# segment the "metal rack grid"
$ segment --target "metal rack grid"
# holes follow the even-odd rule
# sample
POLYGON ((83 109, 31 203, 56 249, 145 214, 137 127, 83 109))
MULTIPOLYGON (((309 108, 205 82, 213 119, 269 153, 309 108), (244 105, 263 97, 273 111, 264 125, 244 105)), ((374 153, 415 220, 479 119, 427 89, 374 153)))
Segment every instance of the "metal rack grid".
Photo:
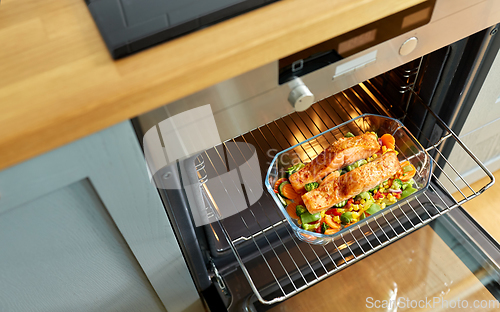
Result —
MULTIPOLYGON (((413 99, 412 105, 421 105, 447 133, 436 141, 426 138, 421 142, 434 160, 433 181, 428 190, 412 200, 400 201, 397 209, 382 214, 368 221, 361 221, 353 225, 349 231, 326 246, 309 245, 298 240, 265 190, 261 199, 244 211, 236 214, 230 218, 217 219, 220 230, 234 254, 257 299, 264 304, 273 304, 284 300, 330 276, 424 225, 482 193, 494 183, 494 177, 488 170, 437 115, 411 90, 413 99), (441 149, 449 141, 455 142, 466 156, 471 158, 491 181, 475 190, 443 155, 441 149), (248 253, 244 244, 251 244, 256 252, 248 253), (236 226, 244 231, 246 235, 230 230, 236 226), (466 187, 465 191, 455 182, 460 180, 466 187), (448 195, 455 193, 455 197, 448 195), (258 265, 246 265, 252 263, 258 265)), ((377 113, 401 118, 410 123, 403 112, 401 116, 395 116, 397 109, 393 108, 389 110, 369 90, 367 82, 356 87, 314 104, 311 110, 300 113, 296 112, 262 126, 229 142, 242 142, 256 147, 260 161, 260 168, 250 168, 255 174, 254 179, 262 179, 260 173, 267 169, 265 161, 270 149, 283 149, 293 145, 327 129, 365 113, 377 113)), ((222 147, 223 152, 215 148, 202 154, 205 164, 204 168, 218 168, 217 162, 234 161, 243 154, 235 156, 234 152, 224 150, 225 142, 222 147)), ((207 209, 216 216, 220 215, 219 208, 214 200, 206 183, 202 183, 201 187, 207 209)), ((320 153, 327 146, 312 147, 302 152, 303 161, 308 161, 320 153)), ((332 138, 325 138, 325 145, 330 142, 332 138)), ((246 192, 257 192, 257 189, 247 189, 246 192)), ((222 185, 229 196, 228 187, 222 185)), ((236 184, 241 182, 231 181, 236 184)))

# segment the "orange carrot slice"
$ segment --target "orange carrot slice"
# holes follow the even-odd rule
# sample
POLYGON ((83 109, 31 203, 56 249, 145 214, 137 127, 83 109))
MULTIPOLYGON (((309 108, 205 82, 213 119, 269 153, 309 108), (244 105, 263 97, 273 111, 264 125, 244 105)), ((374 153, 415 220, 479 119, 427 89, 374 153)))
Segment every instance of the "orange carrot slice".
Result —
POLYGON ((340 228, 336 229, 335 229, 329 228, 331 229, 326 229, 324 234, 326 235, 330 235, 336 233, 340 231, 340 228))
POLYGON ((317 238, 315 236, 303 233, 300 233, 300 235, 310 240, 316 240, 317 238))
POLYGON ((299 197, 299 195, 293 188, 291 184, 287 184, 282 187, 281 192, 283 196, 289 199, 294 199, 298 197, 299 197))
POLYGON ((406 182, 410 180, 416 173, 416 169, 412 164, 407 161, 406 161, 402 163, 401 162, 401 166, 402 170, 401 169, 402 175, 401 173, 400 179, 401 181, 406 182), (411 170, 406 172, 403 171, 403 167, 404 168, 408 166, 411 166, 411 170))
POLYGON ((277 191, 280 184, 288 180, 285 178, 281 178, 277 180, 274 185, 274 190, 277 191))
POLYGON ((335 229, 340 229, 341 227, 341 225, 335 222, 332 217, 331 215, 325 215, 325 221, 330 228, 335 229))
POLYGON ((395 147, 395 139, 392 135, 388 134, 385 134, 380 138, 382 142, 382 145, 389 149, 394 149, 395 147))
POLYGON ((300 193, 298 197, 294 199, 295 202, 300 205, 304 205, 304 203, 301 197, 302 196, 300 193))
POLYGON ((296 213, 296 206, 299 204, 291 202, 286 208, 288 214, 291 218, 295 219, 299 219, 299 218, 296 213))

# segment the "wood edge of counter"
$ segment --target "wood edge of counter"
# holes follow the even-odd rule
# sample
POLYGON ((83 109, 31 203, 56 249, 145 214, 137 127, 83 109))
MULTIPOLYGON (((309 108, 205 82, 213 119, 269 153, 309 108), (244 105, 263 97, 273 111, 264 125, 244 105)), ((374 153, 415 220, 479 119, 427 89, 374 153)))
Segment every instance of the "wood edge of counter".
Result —
MULTIPOLYGON (((85 70, 84 75, 98 79, 102 72, 118 72, 117 81, 104 81, 100 87, 91 86, 85 92, 103 93, 87 101, 81 98, 83 90, 69 95, 70 101, 50 95, 58 86, 49 80, 46 86, 36 86, 37 88, 46 87, 47 100, 41 102, 48 113, 33 114, 33 102, 26 101, 29 97, 23 96, 18 100, 16 93, 3 98, 10 101, 5 109, 13 109, 6 118, 0 117, 0 122, 3 134, 0 138, 0 169, 6 168, 136 116, 225 80, 231 78, 318 43, 424 1, 371 0, 341 1, 316 0, 313 5, 307 0, 292 0, 277 2, 245 14, 117 61, 112 60, 102 41, 98 42, 97 52, 89 53, 88 58, 95 58, 104 63, 85 70), (247 27, 234 43, 219 38, 229 35, 232 29, 247 27), (166 60, 162 58, 178 51, 189 53, 193 46, 199 46, 200 50, 183 56, 178 60, 166 60), (203 45, 208 41, 218 39, 221 45, 216 47, 203 45), (123 88, 118 92, 107 95, 105 87, 123 88), (178 70, 170 71, 166 69, 169 65, 178 70), (279 29, 274 32, 265 31, 271 28, 279 29), (160 60, 153 65, 151 59, 160 60), (211 75, 199 75, 200 71, 211 75), (251 25, 258 25, 250 31, 251 25)), ((99 36, 89 13, 78 22, 94 28, 95 35, 99 36)), ((32 86, 32 77, 27 75, 25 86, 28 90, 32 86)), ((66 73, 54 78, 62 80, 68 77, 66 73)), ((12 5, 33 0, 16 0, 12 5)), ((14 64, 23 68, 30 64, 14 64)), ((60 5, 62 0, 52 0, 60 5)), ((75 77, 75 84, 81 82, 75 77)), ((0 100, 3 90, 0 86, 0 100)))

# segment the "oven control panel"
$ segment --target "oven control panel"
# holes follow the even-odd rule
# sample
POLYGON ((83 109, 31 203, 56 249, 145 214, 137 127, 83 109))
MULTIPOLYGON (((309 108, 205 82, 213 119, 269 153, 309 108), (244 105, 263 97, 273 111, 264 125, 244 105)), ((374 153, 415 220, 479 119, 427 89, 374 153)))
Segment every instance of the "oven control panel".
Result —
POLYGON ((288 83, 291 90, 289 94, 288 100, 291 105, 298 111, 303 111, 310 107, 315 101, 315 97, 309 89, 303 82, 300 78, 295 78, 288 83))
MULTIPOLYGON (((429 23, 433 13, 436 2, 436 0, 429 0, 394 14, 387 17, 316 45, 279 60, 278 64, 279 68, 279 84, 283 84, 297 77, 300 77, 334 63, 362 51, 429 23)), ((407 49, 417 42, 409 41, 403 51, 403 53, 412 49, 407 49)))

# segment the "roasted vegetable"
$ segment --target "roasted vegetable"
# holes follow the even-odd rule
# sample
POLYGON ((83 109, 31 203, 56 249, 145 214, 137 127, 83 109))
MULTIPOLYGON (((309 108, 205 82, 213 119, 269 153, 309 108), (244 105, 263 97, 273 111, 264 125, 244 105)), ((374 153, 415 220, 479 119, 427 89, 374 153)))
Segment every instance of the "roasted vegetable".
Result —
POLYGON ((382 143, 382 145, 389 149, 394 149, 395 147, 395 139, 392 135, 388 134, 384 134, 380 139, 382 143))
POLYGON ((418 190, 412 187, 413 186, 408 186, 401 194, 401 199, 405 198, 414 193, 418 190))
POLYGON ((392 182, 391 189, 394 190, 398 190, 402 189, 403 185, 402 181, 400 179, 396 179, 392 182))
POLYGON ((305 167, 306 166, 302 163, 298 163, 290 167, 286 170, 289 176, 296 172, 305 167))
POLYGON ((340 208, 344 207, 347 203, 347 200, 345 200, 341 202, 332 206, 335 208, 340 208))
POLYGON ((367 161, 365 159, 361 159, 350 165, 345 168, 348 172, 353 170, 363 165, 367 164, 367 161))
POLYGON ((298 215, 296 213, 296 209, 297 203, 291 202, 286 206, 286 210, 289 216, 294 219, 299 219, 298 215))
POLYGON ((337 229, 337 228, 339 229, 341 228, 340 224, 336 223, 331 215, 325 215, 325 221, 330 228, 337 229))
POLYGON ((369 190, 369 192, 376 193, 377 191, 380 187, 380 185, 378 185, 373 188, 369 190))
POLYGON ((325 233, 326 230, 330 228, 325 222, 322 222, 321 225, 321 232, 324 233, 325 233))
POLYGON ((416 173, 416 169, 412 164, 407 161, 406 161, 401 164, 403 174, 400 176, 401 181, 404 182, 409 181, 416 173))
POLYGON ((312 182, 305 185, 306 192, 307 190, 308 192, 319 187, 319 183, 316 182, 312 182))
POLYGON ((302 224, 311 223, 317 221, 321 219, 321 213, 310 214, 309 212, 305 212, 301 214, 300 217, 302 224))
POLYGON ((411 178, 408 182, 404 182, 402 186, 402 190, 404 190, 408 187, 412 187, 415 183, 416 182, 412 179, 411 178))
POLYGON ((295 191, 292 186, 288 181, 285 181, 279 186, 278 191, 279 189, 279 194, 288 199, 294 199, 300 196, 295 192, 295 191))
POLYGON ((299 217, 303 214, 307 212, 307 209, 302 205, 297 205, 295 209, 296 209, 296 213, 299 217))
POLYGON ((370 199, 370 194, 367 192, 363 192, 359 194, 358 194, 355 199, 357 200, 361 200, 362 199, 366 200, 370 199))
POLYGON ((362 160, 358 160, 355 164, 356 168, 357 168, 368 163, 367 162, 365 159, 360 159, 362 160))
POLYGON ((372 204, 366 211, 366 213, 370 214, 371 215, 372 215, 381 210, 380 205, 376 204, 372 204))
POLYGON ((349 165, 344 169, 348 172, 354 170, 355 168, 354 164, 350 165, 349 165))
POLYGON ((353 220, 352 212, 348 211, 349 212, 344 212, 340 217, 342 224, 347 224, 352 222, 353 220))
POLYGON ((311 224, 303 223, 302 226, 303 229, 308 231, 312 231, 314 232, 320 225, 319 223, 311 224))
POLYGON ((279 195, 280 195, 286 198, 287 197, 283 195, 282 190, 285 185, 289 184, 291 183, 286 180, 284 180, 278 187, 278 191, 279 195))
POLYGON ((276 194, 282 205, 285 207, 287 206, 287 202, 286 201, 281 195, 277 194, 276 194))
POLYGON ((331 235, 338 232, 339 230, 340 232, 340 228, 334 228, 336 229, 330 228, 326 230, 324 234, 327 235, 331 235))
POLYGON ((279 179, 275 182, 274 186, 273 190, 274 188, 275 193, 278 193, 278 189, 279 185, 285 181, 289 181, 288 180, 287 178, 281 178, 279 179))

